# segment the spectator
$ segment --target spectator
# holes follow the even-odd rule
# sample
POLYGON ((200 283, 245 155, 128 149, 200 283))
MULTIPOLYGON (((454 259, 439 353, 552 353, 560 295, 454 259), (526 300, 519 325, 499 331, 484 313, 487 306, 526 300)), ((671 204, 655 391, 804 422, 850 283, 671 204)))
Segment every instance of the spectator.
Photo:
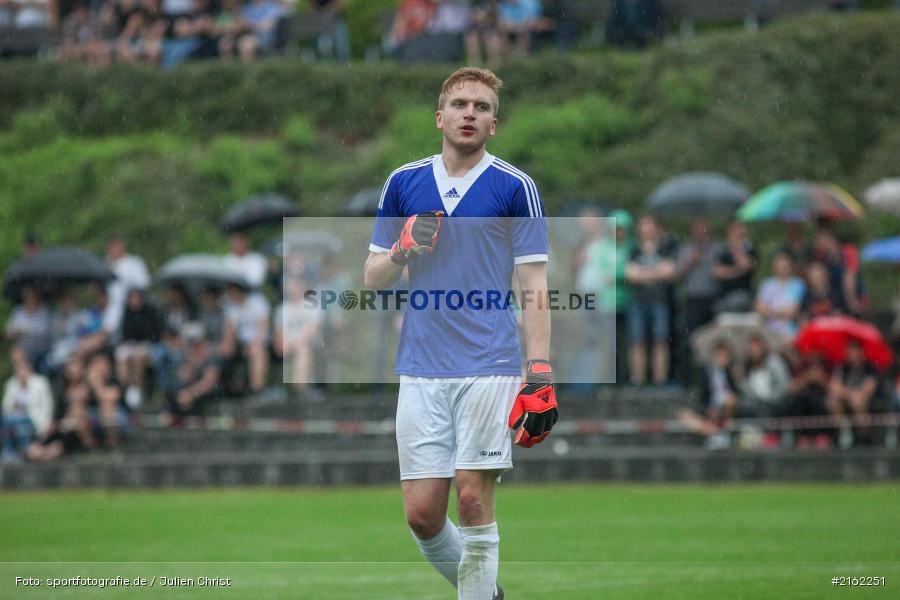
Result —
POLYGON ((92 67, 104 67, 110 65, 112 55, 104 40, 103 29, 100 19, 93 19, 87 1, 76 3, 69 15, 65 17, 62 27, 62 37, 60 49, 60 60, 65 61, 85 59, 92 67))
MULTIPOLYGON (((802 358, 796 374, 792 379, 789 390, 792 400, 792 416, 809 417, 817 417, 827 414, 825 399, 828 391, 830 378, 824 358, 819 354, 810 354, 802 358)), ((820 430, 808 430, 799 430, 799 437, 797 443, 797 448, 804 449, 813 445, 819 449, 827 449, 831 444, 831 439, 828 434, 820 430)))
POLYGON ((263 255, 251 250, 249 239, 244 232, 235 232, 230 235, 231 252, 225 256, 224 261, 226 266, 242 274, 252 288, 259 288, 264 283, 267 270, 267 261, 263 255))
POLYGON ((859 252, 853 244, 840 242, 832 230, 829 222, 823 221, 816 236, 813 252, 816 259, 824 263, 828 270, 831 288, 842 296, 842 303, 846 312, 859 315, 868 309, 868 303, 859 271, 860 267, 859 252))
POLYGON ((251 392, 258 393, 264 389, 268 375, 270 307, 267 300, 260 293, 252 293, 238 285, 229 285, 226 290, 228 301, 225 308, 226 322, 223 346, 226 359, 246 359, 249 367, 249 386, 251 392))
POLYGON ((81 338, 89 332, 85 330, 91 326, 92 315, 87 311, 79 308, 74 293, 69 288, 63 288, 59 292, 51 318, 51 337, 53 341, 46 362, 48 372, 52 374, 64 365, 71 353, 77 349, 81 338))
POLYGON ((609 332, 616 306, 614 281, 615 275, 615 245, 608 238, 612 231, 605 232, 607 224, 596 209, 588 208, 581 211, 579 222, 582 232, 583 242, 575 255, 575 290, 582 294, 592 294, 597 299, 596 310, 582 311, 580 332, 584 344, 576 353, 577 367, 572 367, 578 382, 583 384, 602 383, 614 381, 615 339, 609 332))
POLYGON ((197 320, 205 333, 206 339, 211 345, 213 354, 217 356, 221 355, 221 345, 223 340, 225 325, 225 318, 223 309, 220 300, 220 294, 219 289, 213 286, 206 286, 202 291, 200 297, 200 311, 199 309, 197 320))
MULTIPOLYGON (((343 338, 347 329, 343 311, 338 304, 329 304, 325 309, 320 335, 321 341, 314 362, 315 379, 321 383, 333 381, 330 368, 341 360, 341 355, 347 353, 348 347, 348 341, 343 338)), ((348 273, 339 267, 335 254, 329 252, 322 257, 320 272, 320 288, 334 290, 339 293, 343 290, 351 290, 352 283, 348 273)))
POLYGON ((127 418, 121 405, 122 395, 121 387, 114 381, 112 366, 109 355, 104 352, 98 352, 88 360, 86 374, 91 421, 96 424, 96 428, 101 432, 104 445, 110 449, 118 447, 121 441, 121 435, 127 424, 127 418))
POLYGON ((153 345, 160 341, 163 325, 162 317, 156 307, 147 301, 142 290, 133 289, 128 292, 127 303, 122 322, 122 341, 115 349, 116 369, 118 379, 126 388, 124 399, 127 406, 134 411, 143 403, 144 379, 145 373, 153 358, 153 345))
POLYGON ((607 23, 607 37, 613 45, 623 47, 642 48, 651 43, 662 38, 664 30, 663 10, 660 0, 616 0, 613 6, 612 16, 607 23))
POLYGON ((116 276, 116 280, 109 285, 110 300, 118 306, 120 310, 124 310, 126 301, 126 292, 130 289, 145 289, 149 286, 151 279, 145 262, 138 256, 127 253, 125 240, 119 236, 114 236, 108 241, 106 259, 108 265, 116 276))
POLYGON ((172 283, 165 289, 165 297, 162 309, 164 328, 177 334, 186 323, 193 320, 195 311, 187 289, 182 283, 172 283))
POLYGON ((86 358, 96 352, 107 349, 110 345, 113 334, 118 332, 120 326, 121 312, 113 309, 110 304, 107 288, 102 284, 95 282, 89 285, 92 301, 91 306, 87 310, 83 320, 77 347, 75 351, 81 358, 86 358))
POLYGON ((713 269, 713 274, 719 285, 719 297, 713 307, 714 312, 750 312, 753 307, 753 295, 752 284, 758 258, 757 251, 748 237, 746 227, 742 222, 732 222, 728 228, 726 238, 726 245, 717 259, 713 269))
POLYGON ((793 267, 790 255, 785 252, 777 252, 773 259, 772 266, 773 275, 765 280, 760 287, 755 304, 755 310, 763 317, 768 328, 784 337, 792 339, 797 334, 797 320, 805 291, 805 285, 801 279, 793 275, 793 267))
POLYGON ((875 367, 867 361, 861 343, 851 339, 846 346, 846 358, 843 364, 836 368, 832 376, 826 401, 828 410, 840 426, 839 445, 844 449, 851 447, 855 441, 865 443, 871 443, 871 427, 867 424, 860 424, 853 431, 845 415, 859 416, 866 415, 879 409, 879 378, 875 367))
POLYGON ((626 277, 626 270, 634 244, 632 232, 633 228, 633 219, 627 211, 619 209, 612 212, 609 217, 614 221, 615 232, 614 247, 605 249, 608 264, 610 258, 614 261, 615 285, 616 335, 616 381, 622 383, 628 379, 627 340, 627 315, 631 297, 630 287, 626 277))
MULTIPOLYGON (((746 365, 743 378, 739 384, 740 398, 738 416, 748 418, 765 418, 789 416, 792 412, 792 405, 789 395, 790 373, 786 364, 782 357, 769 349, 765 340, 757 336, 751 336, 748 341, 746 365)), ((779 442, 779 435, 771 433, 764 438, 764 447, 776 447, 779 442)))
POLYGON ((241 39, 246 36, 253 37, 253 32, 249 24, 243 17, 240 0, 223 0, 221 12, 216 16, 213 31, 217 41, 217 48, 220 59, 227 60, 238 56, 245 62, 251 61, 254 57, 252 51, 253 42, 242 43, 241 39), (239 54, 244 50, 247 54, 239 54))
POLYGON ((388 39, 388 44, 392 51, 399 51, 403 45, 424 34, 432 20, 436 10, 436 0, 402 0, 394 19, 388 39))
POLYGON ((7 463, 21 462, 23 454, 37 437, 41 437, 46 434, 52 420, 54 403, 48 380, 34 372, 24 349, 14 346, 11 351, 11 360, 13 367, 13 376, 6 382, 2 402, 2 419, 3 439, 2 462, 7 463))
POLYGON ((516 54, 523 56, 530 54, 532 38, 532 34, 540 29, 542 25, 541 17, 542 11, 540 0, 501 0, 498 9, 498 28, 505 41, 512 41, 516 54))
POLYGON ((680 339, 681 352, 683 359, 680 363, 682 367, 682 380, 689 383, 692 379, 691 369, 693 364, 691 348, 687 342, 694 331, 709 322, 713 316, 712 306, 718 290, 718 284, 713 275, 713 267, 717 258, 723 250, 723 243, 711 239, 709 221, 705 218, 696 218, 691 225, 691 237, 688 242, 680 246, 677 258, 676 279, 684 279, 684 308, 680 339))
POLYGON ((700 400, 697 409, 684 409, 679 412, 679 419, 691 430, 706 437, 708 449, 724 448, 730 446, 730 437, 727 431, 728 422, 736 413, 739 403, 739 391, 738 387, 739 375, 736 371, 733 351, 729 341, 722 339, 714 345, 712 360, 705 368, 705 377, 700 386, 700 400))
POLYGON ((787 253, 791 257, 794 267, 794 271, 797 276, 805 279, 807 266, 812 257, 812 247, 807 240, 804 232, 803 223, 795 221, 790 221, 785 224, 785 241, 778 251, 787 253))
POLYGON ((221 374, 221 365, 208 340, 207 335, 201 324, 192 322, 185 326, 184 335, 186 350, 177 366, 177 386, 166 395, 169 415, 176 421, 182 417, 202 414, 203 407, 207 402, 216 398, 221 374))
POLYGON ((322 400, 321 392, 308 384, 312 381, 314 362, 314 353, 321 340, 320 336, 323 324, 323 311, 317 306, 308 306, 303 297, 309 286, 303 279, 289 279, 286 284, 286 294, 284 302, 276 308, 274 323, 274 348, 276 354, 284 359, 285 363, 284 381, 292 383, 300 399, 322 400))
POLYGON ((7 321, 5 329, 6 338, 13 343, 18 345, 26 354, 30 364, 40 366, 50 349, 52 341, 51 336, 51 317, 50 312, 34 285, 27 284, 22 287, 22 302, 13 309, 7 321))
POLYGON ((805 292, 801 306, 800 326, 817 317, 846 313, 842 295, 831 287, 828 271, 823 262, 812 262, 808 268, 808 286, 805 292))
POLYGON ((172 17, 169 35, 163 45, 162 64, 163 68, 172 68, 189 58, 213 54, 211 48, 215 25, 212 7, 209 0, 194 0, 190 5, 188 12, 172 17))
POLYGON ((322 58, 333 58, 338 61, 345 62, 350 61, 350 48, 349 31, 344 14, 345 0, 309 0, 310 6, 318 20, 319 26, 319 32, 315 41, 317 57, 322 58))
POLYGON ((238 41, 240 48, 241 57, 256 57, 260 52, 265 53, 271 52, 276 42, 276 26, 279 20, 285 13, 284 8, 278 3, 272 0, 252 0, 242 8, 243 17, 253 31, 254 36, 241 36, 238 41))
POLYGON ((127 62, 143 62, 156 63, 160 61, 163 40, 169 24, 163 17, 160 7, 159 0, 142 0, 139 10, 130 13, 126 24, 119 34, 116 43, 116 55, 118 59, 127 62))
POLYGON ((669 363, 670 309, 668 302, 672 278, 675 274, 675 255, 678 246, 671 240, 664 239, 662 229, 656 217, 644 214, 638 222, 637 233, 638 237, 626 269, 626 276, 631 288, 631 301, 628 312, 628 323, 630 346, 630 376, 632 385, 642 385, 646 377, 646 341, 649 328, 652 338, 652 375, 654 384, 661 385, 667 384, 669 363))
POLYGON ((465 46, 468 62, 475 65, 482 64, 482 48, 484 48, 485 58, 488 65, 495 67, 502 62, 504 51, 504 42, 498 29, 498 0, 475 0, 472 5, 470 20, 471 25, 464 37, 465 46))
POLYGON ((58 395, 60 402, 58 407, 61 417, 57 430, 49 435, 41 442, 32 445, 28 454, 35 460, 51 460, 79 448, 94 449, 97 445, 89 413, 90 391, 85 376, 85 363, 79 356, 72 354, 63 367, 61 384, 58 395))

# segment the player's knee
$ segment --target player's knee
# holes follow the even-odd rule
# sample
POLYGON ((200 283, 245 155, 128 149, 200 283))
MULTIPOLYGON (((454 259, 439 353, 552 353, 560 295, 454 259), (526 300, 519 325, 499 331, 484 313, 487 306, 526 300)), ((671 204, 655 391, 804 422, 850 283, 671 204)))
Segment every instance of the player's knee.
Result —
POLYGON ((474 487, 468 487, 458 491, 458 508, 461 521, 465 522, 478 519, 484 511, 484 501, 480 490, 474 487))
POLYGON ((430 539, 437 535, 443 529, 446 519, 446 515, 441 513, 426 505, 416 506, 408 507, 406 512, 407 522, 409 527, 418 538, 424 540, 430 539))

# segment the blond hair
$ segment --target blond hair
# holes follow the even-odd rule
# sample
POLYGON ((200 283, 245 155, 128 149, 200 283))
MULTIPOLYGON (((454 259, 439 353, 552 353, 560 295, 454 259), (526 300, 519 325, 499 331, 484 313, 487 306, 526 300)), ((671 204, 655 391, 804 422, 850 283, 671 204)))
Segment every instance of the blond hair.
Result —
POLYGON ((499 91, 503 84, 502 80, 489 70, 476 67, 463 67, 454 72, 443 82, 439 99, 439 110, 442 110, 446 101, 447 97, 451 92, 453 87, 461 83, 469 81, 473 81, 481 83, 490 88, 494 95, 495 101, 493 108, 495 116, 499 110, 499 91))

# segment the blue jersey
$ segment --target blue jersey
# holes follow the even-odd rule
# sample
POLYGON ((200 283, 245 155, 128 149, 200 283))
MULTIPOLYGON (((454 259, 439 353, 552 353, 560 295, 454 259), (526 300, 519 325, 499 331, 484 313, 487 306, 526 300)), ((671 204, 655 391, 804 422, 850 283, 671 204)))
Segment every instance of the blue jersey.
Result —
POLYGON ((516 264, 548 261, 548 237, 542 202, 534 182, 523 172, 488 153, 464 178, 449 178, 440 154, 402 166, 388 177, 383 189, 370 246, 372 252, 387 252, 398 238, 404 222, 409 216, 441 209, 444 213, 435 251, 411 260, 408 266, 410 302, 406 304, 396 363, 396 374, 436 378, 494 375, 519 375, 521 371, 519 336, 513 307, 506 301, 516 264), (429 295, 427 308, 420 310, 413 301, 417 290, 429 295), (452 295, 455 291, 467 297, 462 305, 452 295))

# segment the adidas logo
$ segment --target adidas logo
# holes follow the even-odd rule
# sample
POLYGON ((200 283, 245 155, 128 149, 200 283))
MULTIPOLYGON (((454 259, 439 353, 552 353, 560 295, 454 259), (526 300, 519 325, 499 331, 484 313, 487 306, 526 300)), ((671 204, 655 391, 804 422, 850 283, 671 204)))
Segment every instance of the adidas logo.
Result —
POLYGON ((446 193, 444 195, 445 198, 449 198, 453 199, 460 198, 460 196, 455 188, 456 187, 453 187, 446 193))

